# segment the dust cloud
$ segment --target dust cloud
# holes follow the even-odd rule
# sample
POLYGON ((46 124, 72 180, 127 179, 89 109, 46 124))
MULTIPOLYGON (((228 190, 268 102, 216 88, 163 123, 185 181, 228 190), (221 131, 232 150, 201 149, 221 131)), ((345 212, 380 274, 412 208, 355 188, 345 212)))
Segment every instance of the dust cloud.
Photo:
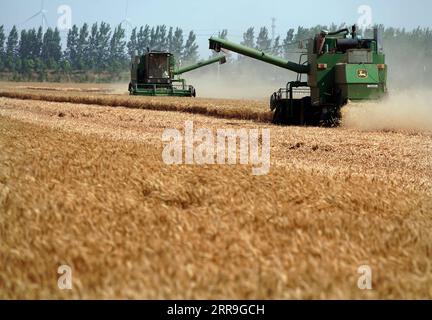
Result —
POLYGON ((432 96, 431 57, 426 55, 420 50, 414 46, 403 46, 402 48, 400 43, 390 43, 385 45, 386 61, 388 65, 388 86, 389 90, 388 97, 381 101, 360 103, 351 103, 343 109, 343 125, 347 127, 356 128, 364 130, 396 130, 405 129, 419 131, 428 131, 432 130, 432 96))
MULTIPOLYGON (((428 84, 432 81, 429 77, 428 66, 431 58, 419 56, 414 60, 407 62, 402 53, 396 50, 390 50, 387 55, 387 61, 389 68, 388 82, 389 94, 386 99, 379 101, 371 101, 359 103, 350 103, 342 109, 342 126, 364 130, 389 130, 406 129, 428 131, 432 130, 432 90, 428 84)), ((238 55, 233 54, 228 57, 228 62, 223 65, 211 65, 180 76, 186 80, 188 85, 194 85, 198 97, 203 98, 230 99, 264 101, 268 101, 272 93, 287 85, 286 83, 296 79, 296 73, 245 57, 239 59, 238 55)), ((111 94, 127 94, 127 83, 108 85, 111 94)))
POLYGON ((432 130, 432 90, 411 89, 402 91, 390 92, 388 97, 381 101, 357 103, 350 103, 342 109, 343 118, 342 123, 344 127, 353 128, 364 130, 393 130, 402 129, 428 131, 432 130))
POLYGON ((214 65, 197 70, 183 75, 189 85, 193 85, 197 92, 197 97, 207 98, 230 99, 269 101, 271 95, 281 87, 285 87, 287 82, 295 79, 296 75, 290 71, 255 60, 245 57, 238 61, 238 55, 232 57, 228 57, 228 62, 223 65, 214 65))
POLYGON ((200 75, 187 76, 188 83, 194 86, 197 92, 197 97, 208 98, 228 99, 251 100, 269 100, 272 93, 278 90, 281 85, 280 83, 274 84, 267 82, 259 78, 249 78, 243 77, 237 78, 233 76, 215 76, 208 74, 198 74, 200 75))

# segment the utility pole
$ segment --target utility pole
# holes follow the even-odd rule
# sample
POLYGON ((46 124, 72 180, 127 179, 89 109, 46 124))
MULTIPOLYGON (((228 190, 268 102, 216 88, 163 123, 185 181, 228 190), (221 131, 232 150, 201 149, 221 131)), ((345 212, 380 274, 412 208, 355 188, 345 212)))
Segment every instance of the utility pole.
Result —
POLYGON ((274 17, 271 18, 272 22, 272 27, 271 25, 272 33, 272 43, 274 44, 275 39, 276 35, 276 18, 274 17))

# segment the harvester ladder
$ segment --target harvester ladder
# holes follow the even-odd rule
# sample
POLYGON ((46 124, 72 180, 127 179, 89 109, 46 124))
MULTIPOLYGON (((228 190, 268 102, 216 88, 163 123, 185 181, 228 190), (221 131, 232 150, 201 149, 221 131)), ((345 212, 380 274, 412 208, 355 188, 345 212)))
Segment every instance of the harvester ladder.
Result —
MULTIPOLYGON (((306 61, 302 62, 303 58, 303 57, 307 57, 308 55, 305 53, 304 53, 300 55, 299 60, 299 64, 302 65, 306 65, 308 62, 306 58, 306 61)), ((302 73, 297 73, 297 80, 295 81, 299 82, 302 82, 302 73)))

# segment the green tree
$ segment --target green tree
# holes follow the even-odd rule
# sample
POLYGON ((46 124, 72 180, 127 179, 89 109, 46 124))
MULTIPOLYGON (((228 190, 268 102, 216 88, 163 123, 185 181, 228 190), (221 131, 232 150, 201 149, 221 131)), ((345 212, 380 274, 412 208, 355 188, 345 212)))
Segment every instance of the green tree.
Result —
POLYGON ((169 53, 170 51, 170 54, 173 50, 173 38, 174 36, 173 31, 173 27, 170 27, 168 32, 167 39, 167 49, 169 53))
POLYGON ((156 36, 156 47, 155 45, 156 50, 165 51, 168 49, 167 42, 167 29, 165 25, 162 25, 158 27, 158 32, 156 36))
POLYGON ((65 75, 69 75, 73 69, 72 68, 68 60, 66 59, 62 59, 60 63, 60 68, 61 72, 65 75))
POLYGON ((137 42, 138 50, 139 54, 142 54, 147 51, 147 47, 148 49, 150 45, 150 33, 151 35, 150 27, 147 25, 144 26, 146 27, 141 27, 138 33, 137 38, 137 42))
POLYGON ((150 37, 148 45, 150 50, 154 50, 157 43, 157 36, 159 32, 159 26, 155 27, 157 28, 153 27, 152 26, 150 33, 150 37))
POLYGON ((58 68, 61 61, 63 55, 61 43, 61 38, 59 30, 55 28, 53 33, 51 45, 50 44, 51 50, 51 57, 54 63, 54 68, 58 68))
MULTIPOLYGON (((88 68, 87 61, 87 55, 89 51, 89 27, 87 23, 84 23, 82 27, 81 27, 79 31, 79 35, 77 45, 77 68, 80 70, 86 69, 88 68)), ((67 68, 65 69, 70 69, 71 67, 72 66, 63 65, 67 68)))
POLYGON ((290 55, 290 50, 292 46, 294 38, 294 29, 289 29, 286 34, 285 38, 283 41, 282 45, 282 49, 284 57, 288 59, 290 55))
POLYGON ((196 43, 196 36, 194 32, 190 31, 188 38, 186 42, 182 57, 184 61, 185 62, 189 63, 193 63, 197 62, 198 58, 198 46, 196 43))
POLYGON ((3 71, 5 66, 5 52, 4 48, 5 40, 4 26, 2 24, 0 27, 0 71, 3 71))
POLYGON ((310 37, 310 33, 309 29, 299 26, 296 33, 294 38, 294 42, 301 42, 306 40, 310 37))
POLYGON ((218 32, 218 37, 222 39, 227 39, 228 35, 228 30, 226 29, 221 30, 223 31, 218 32))
POLYGON ((128 43, 127 44, 127 48, 129 57, 133 57, 134 56, 136 51, 138 51, 137 31, 137 28, 134 28, 131 33, 130 39, 128 43))
POLYGON ((18 49, 18 53, 21 64, 20 65, 20 70, 19 70, 21 74, 30 75, 33 68, 34 68, 33 53, 33 47, 35 40, 35 31, 29 30, 30 31, 22 30, 19 42, 18 49))
POLYGON ((265 51, 269 51, 271 48, 271 40, 269 37, 268 29, 265 27, 263 27, 261 28, 256 41, 256 48, 259 50, 265 51))
POLYGON ((99 30, 97 36, 97 43, 96 64, 96 70, 101 71, 107 70, 110 60, 110 54, 109 56, 110 50, 111 28, 109 24, 102 22, 100 25, 99 30))
POLYGON ((30 46, 27 36, 27 31, 22 29, 19 41, 18 50, 19 55, 20 59, 25 59, 29 57, 30 53, 31 50, 29 44, 30 46))
POLYGON ((34 60, 37 59, 39 55, 37 39, 37 34, 35 29, 30 29, 27 34, 27 38, 29 49, 29 55, 33 61, 34 60))
POLYGON ((126 43, 124 39, 125 37, 125 32, 120 23, 120 25, 115 28, 111 39, 110 46, 110 61, 109 68, 112 73, 121 71, 122 66, 124 66, 126 59, 125 55, 125 51, 126 43))
POLYGON ((79 31, 77 26, 73 25, 71 29, 68 32, 67 36, 67 40, 65 56, 69 63, 72 69, 76 69, 78 65, 78 39, 79 35, 78 33, 79 31))
POLYGON ((52 45, 52 56, 55 62, 60 62, 62 56, 61 39, 60 33, 59 29, 55 28, 54 31, 52 45))
POLYGON ((11 71, 15 71, 17 66, 18 54, 18 48, 19 50, 18 43, 18 32, 16 26, 13 26, 8 36, 6 47, 6 67, 11 71))
POLYGON ((48 28, 43 37, 43 41, 42 48, 41 57, 44 64, 47 68, 52 68, 53 61, 51 59, 51 42, 53 38, 53 32, 51 28, 48 28))
POLYGON ((42 27, 39 27, 37 32, 35 46, 34 50, 34 54, 40 59, 41 58, 41 54, 43 42, 43 32, 42 27))
POLYGON ((87 69, 92 70, 96 70, 97 66, 97 57, 99 44, 98 41, 98 32, 99 28, 97 23, 94 23, 91 28, 88 44, 87 52, 85 60, 85 65, 87 69))
POLYGON ((243 41, 240 43, 243 45, 250 48, 254 48, 255 46, 255 39, 254 28, 252 27, 250 28, 248 28, 246 32, 243 35, 243 41))
POLYGON ((42 51, 41 56, 43 62, 48 69, 58 69, 60 61, 62 57, 61 43, 61 39, 59 31, 56 27, 55 29, 48 28, 43 37, 42 51))
POLYGON ((43 34, 42 27, 39 27, 37 32, 35 41, 34 46, 33 57, 34 55, 34 70, 37 72, 39 81, 43 81, 44 79, 45 66, 42 60, 41 56, 42 52, 43 40, 43 34))
POLYGON ((172 42, 172 48, 171 53, 177 58, 175 59, 180 59, 182 55, 184 46, 183 30, 180 28, 176 28, 176 30, 175 30, 172 42))
POLYGON ((277 36, 274 41, 273 45, 272 46, 272 54, 276 56, 280 56, 282 51, 282 48, 280 44, 280 36, 277 36))

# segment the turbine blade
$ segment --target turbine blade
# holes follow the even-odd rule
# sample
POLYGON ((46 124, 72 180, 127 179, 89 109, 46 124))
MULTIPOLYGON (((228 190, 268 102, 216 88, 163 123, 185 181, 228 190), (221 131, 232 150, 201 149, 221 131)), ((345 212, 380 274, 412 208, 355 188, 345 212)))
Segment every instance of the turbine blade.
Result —
POLYGON ((28 18, 28 19, 23 22, 24 23, 26 23, 31 20, 35 18, 42 13, 41 12, 40 10, 39 12, 38 12, 32 16, 28 18))

